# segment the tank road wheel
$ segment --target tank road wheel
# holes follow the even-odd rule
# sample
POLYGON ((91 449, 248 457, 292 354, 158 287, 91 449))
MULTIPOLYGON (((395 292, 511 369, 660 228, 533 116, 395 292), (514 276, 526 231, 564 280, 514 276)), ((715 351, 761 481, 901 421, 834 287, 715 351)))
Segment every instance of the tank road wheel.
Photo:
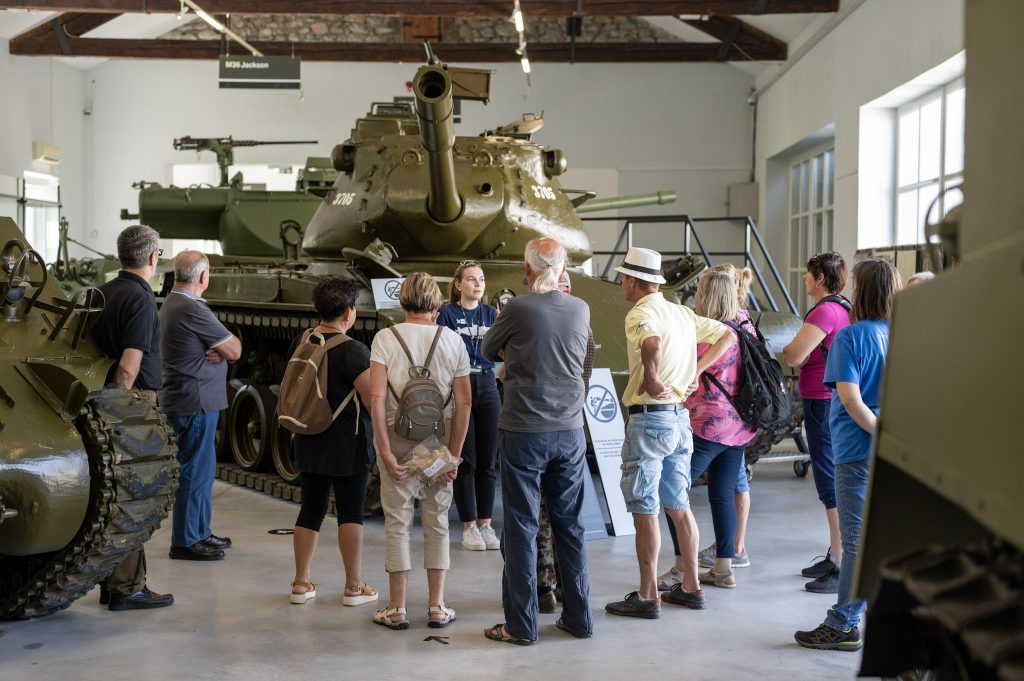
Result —
POLYGON ((232 454, 236 463, 246 471, 269 471, 272 465, 271 432, 272 419, 276 408, 276 398, 266 386, 253 383, 246 383, 237 391, 229 411, 227 433, 232 454))
POLYGON ((231 462, 233 458, 229 442, 230 438, 227 436, 228 428, 228 419, 230 411, 230 407, 238 390, 243 384, 242 380, 234 379, 228 382, 226 387, 227 393, 228 407, 220 411, 217 428, 215 435, 215 449, 218 461, 231 462))
POLYGON ((290 484, 297 484, 300 478, 296 463, 292 455, 291 447, 294 434, 286 429, 281 427, 277 421, 275 413, 271 428, 271 446, 274 468, 278 475, 286 482, 290 484))
POLYGON ((178 473, 173 434, 161 413, 138 395, 121 389, 110 388, 91 393, 76 423, 89 457, 91 484, 90 500, 84 520, 75 538, 64 548, 55 552, 24 557, 0 556, 0 619, 25 618, 43 616, 67 607, 104 579, 127 555, 141 546, 167 515, 173 503, 178 473))

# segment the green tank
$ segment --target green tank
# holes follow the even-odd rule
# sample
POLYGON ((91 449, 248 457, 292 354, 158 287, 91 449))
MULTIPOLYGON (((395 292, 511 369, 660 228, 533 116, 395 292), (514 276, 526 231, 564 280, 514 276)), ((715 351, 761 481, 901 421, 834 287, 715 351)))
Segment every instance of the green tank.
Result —
POLYGON ((228 170, 234 159, 234 148, 284 144, 314 144, 316 141, 267 141, 182 137, 174 140, 174 148, 178 150, 210 151, 216 154, 220 173, 219 186, 164 187, 157 183, 143 181, 132 185, 139 190, 139 208, 137 214, 123 209, 120 218, 140 222, 156 229, 162 238, 220 240, 223 254, 231 256, 297 258, 303 231, 338 175, 329 158, 309 157, 299 174, 294 191, 271 191, 246 188, 241 172, 229 179, 228 170))
POLYGON ((0 381, 0 619, 35 617, 65 608, 108 575, 126 554, 140 546, 168 513, 178 481, 173 436, 161 412, 136 393, 102 386, 110 363, 88 334, 103 308, 103 293, 92 287, 82 287, 72 300, 63 296, 38 253, 32 250, 13 221, 0 217, 0 381))
MULTIPOLYGON (((455 135, 452 117, 455 99, 488 102, 491 72, 432 64, 420 67, 413 80, 414 102, 373 103, 368 114, 356 122, 348 140, 333 149, 332 159, 339 176, 305 230, 301 260, 272 268, 252 262, 223 262, 213 270, 206 296, 217 316, 243 340, 243 359, 230 368, 232 404, 223 420, 222 441, 245 471, 274 470, 289 482, 299 476, 287 453, 289 435, 275 426, 276 395, 292 339, 316 320, 310 302, 312 289, 324 275, 352 278, 363 286, 351 335, 369 345, 376 331, 403 320, 400 309, 377 309, 372 292, 374 279, 397 279, 413 271, 431 272, 445 291, 460 260, 479 260, 486 272, 490 302, 499 307, 511 297, 529 292, 523 282, 523 261, 526 242, 538 237, 552 237, 564 245, 574 266, 570 270, 573 294, 589 302, 596 345, 596 366, 610 368, 620 391, 625 387, 628 366, 622 322, 630 306, 617 283, 586 275, 581 266, 592 257, 590 239, 579 214, 594 193, 563 188, 559 179, 568 167, 564 152, 540 145, 531 139, 543 120, 533 115, 478 136, 455 135)), ((666 192, 640 197, 626 197, 600 205, 600 209, 670 202, 675 197, 666 192)), ((669 288, 676 289, 690 283, 697 272, 680 267, 669 288)), ((247 476, 245 484, 265 485, 247 476)))

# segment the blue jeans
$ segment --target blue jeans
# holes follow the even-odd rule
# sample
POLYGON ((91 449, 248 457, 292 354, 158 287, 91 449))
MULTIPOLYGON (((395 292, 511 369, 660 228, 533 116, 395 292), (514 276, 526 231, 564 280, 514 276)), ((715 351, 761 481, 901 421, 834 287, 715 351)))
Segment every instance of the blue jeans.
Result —
POLYGON ((168 422, 175 431, 178 447, 177 458, 181 467, 178 488, 176 492, 173 514, 171 545, 179 547, 189 547, 211 536, 210 524, 212 512, 212 488, 216 471, 216 460, 214 441, 219 412, 215 411, 187 416, 168 416, 168 422))
POLYGON ((543 494, 557 550, 563 595, 562 621, 574 635, 583 636, 591 634, 593 627, 589 605, 589 582, 581 512, 584 498, 583 476, 589 474, 585 461, 586 445, 582 429, 536 433, 524 433, 498 429, 498 439, 504 516, 502 550, 505 562, 502 580, 502 601, 506 622, 506 631, 513 637, 536 640, 538 636, 537 563, 537 538, 541 498, 543 494))
POLYGON ((690 472, 693 441, 688 412, 680 406, 679 412, 665 411, 631 414, 627 421, 621 453, 622 458, 620 488, 623 494, 627 511, 634 514, 657 515, 660 509, 683 509, 689 506, 688 492, 691 484, 690 472))
POLYGON ((738 522, 733 498, 735 493, 737 478, 737 470, 741 470, 744 457, 744 446, 733 446, 716 443, 694 435, 691 469, 691 476, 694 480, 708 471, 708 492, 716 540, 716 555, 720 558, 734 558, 735 550, 735 536, 738 522))
POLYGON ((835 484, 838 516, 842 542, 843 556, 840 572, 837 603, 827 614, 825 624, 837 630, 846 630, 859 624, 861 614, 865 611, 866 603, 864 599, 851 599, 852 583, 856 562, 869 475, 869 459, 856 462, 835 464, 835 484))
POLYGON ((836 507, 835 468, 829 421, 831 399, 803 399, 804 422, 814 482, 819 499, 827 510, 836 507))

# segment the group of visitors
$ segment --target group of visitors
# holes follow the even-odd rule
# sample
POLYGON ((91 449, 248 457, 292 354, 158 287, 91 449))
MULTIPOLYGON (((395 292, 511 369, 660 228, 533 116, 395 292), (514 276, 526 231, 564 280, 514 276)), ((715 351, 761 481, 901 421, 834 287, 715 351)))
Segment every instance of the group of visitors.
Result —
MULTIPOLYGON (((220 323, 201 296, 209 284, 210 265, 206 256, 196 251, 183 251, 174 258, 174 286, 159 311, 149 281, 155 274, 161 253, 157 231, 139 224, 122 230, 116 243, 121 269, 116 278, 100 286, 107 304, 90 333, 112 362, 105 383, 137 392, 141 398, 161 406, 176 437, 180 475, 174 503, 170 558, 184 560, 222 560, 232 540, 215 535, 211 530, 212 490, 216 467, 214 440, 220 410, 227 407, 226 380, 227 362, 240 358, 241 342, 220 323)), ((147 586, 145 552, 140 548, 119 564, 101 587, 100 602, 115 611, 164 607, 173 604, 173 595, 153 593, 147 586)))
MULTIPOLYGON (((481 264, 464 260, 454 273, 447 301, 432 276, 418 271, 404 278, 399 299, 406 321, 376 333, 370 349, 345 335, 355 321, 358 284, 342 278, 324 277, 312 293, 320 323, 292 343, 323 343, 329 374, 325 397, 334 419, 323 432, 295 435, 293 451, 300 474, 302 502, 294 534, 295 573, 289 600, 298 605, 317 597, 309 569, 332 490, 336 501, 339 545, 346 574, 343 605, 356 606, 379 600, 378 592, 361 575, 363 504, 369 473, 377 461, 386 537, 387 604, 374 612, 372 622, 397 631, 411 627, 407 606, 411 531, 417 504, 421 512, 428 590, 427 623, 442 628, 458 618, 443 596, 450 553, 448 514, 453 500, 463 525, 462 546, 469 551, 503 550, 502 603, 506 619, 483 632, 491 640, 527 646, 539 638, 538 612, 553 611, 556 573, 564 609, 555 626, 580 639, 593 635, 582 513, 586 447, 582 411, 595 355, 588 305, 569 293, 566 250, 552 239, 535 239, 526 248, 524 270, 530 294, 512 298, 500 312, 483 301, 487 285, 481 264), (411 459, 422 439, 398 428, 406 387, 426 377, 445 400, 430 433, 460 461, 457 468, 414 486, 411 459), (498 460, 502 484, 503 524, 500 537, 492 525, 498 460), (501 362, 501 398, 496 367, 501 362)), ((663 602, 697 610, 707 606, 703 587, 736 588, 735 569, 750 566, 745 537, 750 501, 743 451, 758 431, 735 406, 743 383, 743 342, 764 341, 746 309, 752 272, 726 265, 709 268, 698 280, 693 308, 671 302, 662 294, 661 255, 633 246, 617 269, 625 299, 633 304, 624 323, 630 376, 621 400, 628 414, 622 451, 621 491, 634 521, 640 587, 604 607, 610 615, 657 619, 663 602), (702 551, 689 497, 691 483, 706 473, 715 540, 702 551), (668 571, 658 575, 663 509, 677 558, 668 571)), ((892 300, 902 283, 893 265, 869 259, 854 266, 852 301, 843 297, 848 271, 842 256, 830 251, 810 258, 803 281, 813 304, 796 336, 783 350, 784 363, 800 369, 799 386, 814 482, 828 520, 829 540, 823 559, 803 570, 807 591, 837 594, 837 602, 817 629, 795 633, 798 644, 811 648, 859 650, 859 619, 865 605, 850 592, 868 480, 871 437, 876 424, 892 300)), ((240 341, 220 324, 200 296, 209 283, 209 263, 204 255, 186 250, 174 259, 175 285, 158 315, 149 283, 160 252, 156 232, 140 225, 124 230, 117 245, 124 270, 104 288, 108 307, 92 333, 114 362, 107 383, 144 391, 164 407, 177 437, 182 473, 174 508, 171 559, 218 560, 232 543, 210 531, 213 444, 218 412, 226 406, 224 363, 241 355, 240 341)), ((145 586, 145 560, 141 552, 114 571, 104 592, 112 610, 162 606, 174 600, 145 586)))

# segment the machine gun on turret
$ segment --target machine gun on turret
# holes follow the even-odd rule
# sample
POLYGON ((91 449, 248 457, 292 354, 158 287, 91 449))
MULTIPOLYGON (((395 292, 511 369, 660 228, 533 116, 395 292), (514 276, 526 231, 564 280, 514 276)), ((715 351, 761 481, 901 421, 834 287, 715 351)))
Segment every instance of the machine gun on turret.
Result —
POLYGON ((233 150, 237 147, 248 147, 270 145, 301 144, 318 144, 317 140, 295 141, 275 141, 235 140, 230 136, 223 138, 194 138, 190 136, 174 139, 174 149, 179 151, 194 150, 198 152, 211 151, 216 154, 220 173, 220 186, 229 186, 228 172, 229 166, 234 164, 233 150))

